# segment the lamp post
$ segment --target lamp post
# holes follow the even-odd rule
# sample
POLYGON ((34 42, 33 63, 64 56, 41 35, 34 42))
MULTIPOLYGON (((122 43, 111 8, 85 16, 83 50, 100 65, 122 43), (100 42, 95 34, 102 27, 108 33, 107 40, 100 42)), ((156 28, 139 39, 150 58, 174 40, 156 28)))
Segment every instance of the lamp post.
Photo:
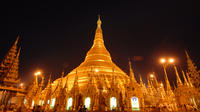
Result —
POLYGON ((166 78, 167 76, 166 68, 168 64, 173 64, 175 60, 173 58, 169 58, 168 61, 164 58, 162 58, 161 57, 160 62, 163 66, 163 68, 166 78))
POLYGON ((32 99, 32 106, 37 105, 39 100, 37 94, 39 89, 38 80, 38 76, 42 75, 41 74, 41 71, 38 71, 34 73, 34 75, 36 79, 35 82, 36 80, 35 84, 35 88, 34 89, 35 93, 35 97, 36 98, 32 99))
POLYGON ((42 74, 41 73, 40 71, 36 72, 34 74, 36 77, 36 84, 38 87, 38 76, 42 74))
POLYGON ((161 58, 160 61, 160 62, 163 66, 163 68, 165 76, 167 76, 166 67, 166 59, 165 58, 161 58))
POLYGON ((164 72, 165 74, 166 86, 166 90, 168 95, 172 94, 171 86, 170 85, 167 74, 166 69, 167 65, 169 64, 173 64, 174 63, 174 59, 173 58, 169 58, 167 62, 165 58, 161 58, 160 61, 161 64, 162 62, 164 72))

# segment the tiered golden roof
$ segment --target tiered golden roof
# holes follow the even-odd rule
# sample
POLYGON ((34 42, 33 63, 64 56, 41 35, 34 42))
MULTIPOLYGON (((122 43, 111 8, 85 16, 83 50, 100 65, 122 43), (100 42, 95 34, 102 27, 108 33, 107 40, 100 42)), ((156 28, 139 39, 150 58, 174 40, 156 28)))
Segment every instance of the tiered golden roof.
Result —
POLYGON ((1 84, 9 86, 16 86, 17 83, 19 83, 18 72, 19 59, 20 51, 20 47, 18 50, 17 43, 18 45, 19 36, 18 36, 14 44, 8 52, 3 59, 0 64, 0 80, 1 84))

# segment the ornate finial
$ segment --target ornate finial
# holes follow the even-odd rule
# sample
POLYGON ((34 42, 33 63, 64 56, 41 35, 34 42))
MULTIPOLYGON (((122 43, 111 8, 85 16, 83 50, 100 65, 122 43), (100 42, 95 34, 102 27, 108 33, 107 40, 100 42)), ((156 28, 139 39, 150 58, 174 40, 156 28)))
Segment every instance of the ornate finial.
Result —
POLYGON ((49 77, 48 84, 51 84, 51 77, 52 73, 50 73, 49 77))
POLYGON ((64 68, 61 75, 61 78, 63 78, 65 73, 64 72, 64 68))
POLYGON ((143 82, 141 74, 139 75, 140 77, 140 84, 143 84, 143 82))
POLYGON ((100 15, 98 15, 97 26, 99 28, 101 28, 101 22, 102 24, 100 17, 100 15))
POLYGON ((17 45, 20 37, 19 33, 14 44, 15 45, 17 45))
POLYGON ((185 49, 185 54, 187 58, 190 58, 188 53, 185 49))

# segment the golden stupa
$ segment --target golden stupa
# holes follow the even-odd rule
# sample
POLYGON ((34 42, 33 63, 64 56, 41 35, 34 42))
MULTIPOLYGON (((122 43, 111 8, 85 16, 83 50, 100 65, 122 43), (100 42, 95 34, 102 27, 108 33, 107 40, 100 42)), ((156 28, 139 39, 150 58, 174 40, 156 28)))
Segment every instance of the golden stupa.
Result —
POLYGON ((89 80, 89 75, 90 73, 93 78, 94 76, 94 80, 98 77, 104 75, 108 81, 108 84, 106 85, 110 86, 111 80, 112 77, 114 76, 118 82, 118 83, 121 87, 124 86, 125 80, 129 78, 128 77, 125 72, 122 71, 112 60, 110 54, 104 45, 103 34, 101 26, 102 23, 99 16, 98 18, 96 32, 95 31, 95 36, 92 47, 91 47, 86 56, 84 62, 83 62, 77 67, 70 72, 65 78, 68 79, 68 84, 69 89, 72 88, 75 78, 76 74, 78 77, 78 81, 79 87, 81 87, 87 84, 89 80))

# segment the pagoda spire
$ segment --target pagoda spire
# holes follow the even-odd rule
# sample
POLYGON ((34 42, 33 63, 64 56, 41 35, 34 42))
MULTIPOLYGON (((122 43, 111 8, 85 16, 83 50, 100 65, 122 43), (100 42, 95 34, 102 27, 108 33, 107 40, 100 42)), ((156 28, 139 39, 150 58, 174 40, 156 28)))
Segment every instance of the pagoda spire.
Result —
POLYGON ((147 79, 148 84, 148 88, 147 88, 149 96, 150 95, 154 95, 153 89, 149 79, 147 79))
POLYGON ((189 85, 191 86, 189 87, 193 87, 193 84, 192 83, 189 75, 187 71, 186 73, 189 85))
MULTIPOLYGON (((99 16, 96 23, 96 29, 94 38, 92 46, 87 53, 85 58, 83 62, 77 67, 71 71, 68 75, 70 81, 75 79, 76 74, 76 70, 80 71, 79 72, 78 76, 80 81, 79 82, 80 90, 82 89, 84 89, 80 87, 87 85, 89 80, 88 74, 90 71, 91 66, 97 72, 99 73, 93 73, 91 74, 93 78, 99 75, 106 74, 106 79, 111 79, 113 73, 112 69, 115 68, 115 72, 117 76, 118 76, 123 80, 119 80, 119 82, 118 82, 120 86, 124 85, 124 78, 128 78, 127 74, 123 71, 112 61, 111 56, 109 52, 106 48, 104 43, 102 27, 102 22, 100 16, 99 16)), ((73 85, 74 84, 70 84, 69 87, 71 89, 73 85)), ((99 85, 97 84, 95 83, 95 85, 99 85)), ((97 79, 93 80, 96 81, 96 80, 97 79)), ((108 81, 111 82, 111 81, 112 80, 108 81)), ((110 86, 109 84, 108 86, 110 86)))
POLYGON ((95 36, 92 47, 88 52, 85 59, 85 64, 90 62, 91 61, 97 61, 97 62, 101 61, 110 62, 108 63, 112 62, 110 54, 105 47, 104 43, 102 30, 101 27, 102 22, 101 21, 100 16, 99 14, 97 22, 97 26, 95 34, 95 36))
POLYGON ((18 35, 14 44, 16 46, 17 46, 20 36, 21 35, 18 35))
POLYGON ((145 84, 143 82, 141 74, 140 76, 140 85, 141 85, 145 84))
POLYGON ((182 86, 182 82, 179 76, 178 71, 176 66, 174 64, 174 69, 176 74, 177 80, 177 87, 182 86))
POLYGON ((152 86, 149 79, 147 79, 148 87, 148 88, 152 88, 150 87, 152 86))
POLYGON ((98 15, 97 26, 97 28, 101 28, 101 24, 102 24, 100 17, 100 15, 98 15))
POLYGON ((67 91, 68 91, 68 78, 67 76, 65 83, 64 89, 67 91))
POLYGON ((18 36, 12 47, 10 49, 1 62, 0 68, 1 70, 0 69, 1 74, 0 72, 1 76, 3 73, 5 75, 8 71, 9 69, 12 65, 16 58, 17 52, 17 46, 19 38, 19 36, 18 36))
POLYGON ((129 68, 130 80, 131 82, 136 83, 137 82, 135 78, 133 70, 131 61, 129 59, 129 68))
POLYGON ((199 88, 200 84, 200 75, 198 70, 197 69, 197 65, 196 67, 192 60, 188 54, 188 53, 185 49, 185 53, 186 55, 188 68, 187 71, 189 78, 191 78, 191 82, 193 86, 194 84, 194 87, 199 88))
POLYGON ((76 74, 74 82, 74 85, 78 85, 78 78, 77 71, 76 69, 76 74))
POLYGON ((171 88, 170 82, 169 82, 167 74, 165 74, 165 79, 166 87, 166 91, 167 93, 171 93, 172 89, 171 88))
POLYGON ((160 89, 161 98, 164 99, 166 93, 165 92, 164 86, 162 80, 161 82, 160 87, 161 91, 160 89))
POLYGON ((184 80, 184 84, 188 86, 189 86, 189 84, 185 75, 185 73, 182 69, 182 73, 184 80))
POLYGON ((8 85, 13 86, 18 86, 15 84, 18 84, 20 80, 18 78, 18 73, 19 59, 20 51, 21 49, 19 48, 17 52, 17 48, 18 48, 17 46, 19 38, 19 35, 11 48, 5 56, 1 62, 0 67, 0 82, 1 82, 8 85))
POLYGON ((48 84, 46 85, 51 85, 51 74, 49 75, 48 84))
POLYGON ((61 74, 60 85, 62 88, 63 86, 63 79, 65 72, 64 74, 64 69, 61 74))
POLYGON ((140 83, 141 89, 144 95, 145 93, 146 95, 147 91, 146 87, 142 79, 142 76, 140 74, 140 83))
POLYGON ((160 86, 159 85, 155 72, 153 72, 155 82, 156 88, 160 86))
POLYGON ((190 57, 187 51, 185 49, 185 54, 187 59, 190 59, 190 57))
POLYGON ((13 45, 9 51, 11 52, 7 52, 11 54, 14 53, 16 54, 17 50, 18 47, 17 47, 20 36, 18 35, 13 45))

